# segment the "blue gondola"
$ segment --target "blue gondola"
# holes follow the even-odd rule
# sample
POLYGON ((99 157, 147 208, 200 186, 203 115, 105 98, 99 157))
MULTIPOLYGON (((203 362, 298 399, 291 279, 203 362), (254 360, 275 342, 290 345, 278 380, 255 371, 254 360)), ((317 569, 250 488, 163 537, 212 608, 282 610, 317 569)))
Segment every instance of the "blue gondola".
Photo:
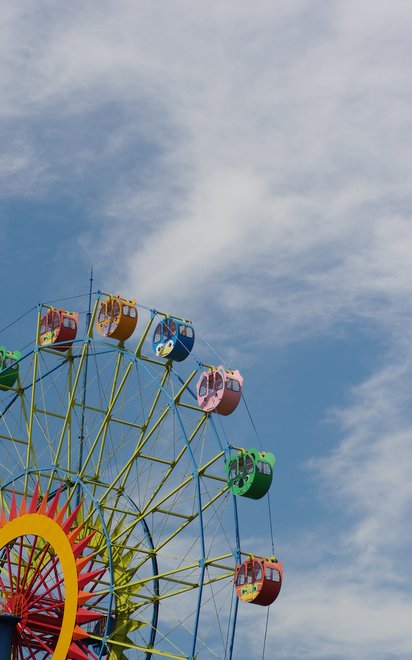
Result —
POLYGON ((194 329, 190 322, 178 320, 171 317, 165 317, 157 326, 154 333, 152 345, 156 355, 160 357, 165 357, 179 362, 184 360, 190 353, 193 347, 195 338, 194 329))

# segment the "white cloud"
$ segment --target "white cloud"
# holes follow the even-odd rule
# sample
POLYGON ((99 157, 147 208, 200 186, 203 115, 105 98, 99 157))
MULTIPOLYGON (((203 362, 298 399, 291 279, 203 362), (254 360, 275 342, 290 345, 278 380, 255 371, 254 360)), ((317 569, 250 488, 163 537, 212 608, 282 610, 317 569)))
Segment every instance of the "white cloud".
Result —
MULTIPOLYGON (((345 433, 344 439, 332 455, 311 464, 319 470, 319 474, 330 493, 348 513, 356 517, 357 523, 351 534, 347 534, 345 544, 348 549, 364 562, 368 561, 370 566, 382 557, 386 557, 386 568, 393 566, 396 574, 396 553, 405 550, 409 543, 408 526, 409 513, 412 505, 412 489, 409 476, 412 470, 412 424, 409 395, 412 378, 410 352, 405 354, 401 364, 391 364, 375 374, 370 379, 354 390, 354 405, 338 414, 345 433)), ((404 574, 404 565, 399 570, 404 574)))
MULTIPOLYGON (((188 299, 196 314, 212 299, 222 309, 227 321, 234 313, 236 324, 245 307, 259 315, 277 316, 278 338, 317 329, 326 330, 344 318, 364 317, 386 323, 405 306, 404 296, 410 291, 411 269, 407 248, 411 233, 408 206, 411 175, 407 142, 403 138, 410 130, 410 97, 403 83, 407 75, 405 20, 390 20, 393 40, 387 41, 386 25, 394 9, 382 2, 379 16, 372 19, 367 9, 353 20, 353 6, 334 4, 331 9, 300 3, 273 9, 269 4, 259 3, 253 18, 243 5, 226 4, 222 10, 193 10, 184 2, 167 11, 159 23, 155 8, 129 20, 136 31, 135 40, 121 12, 99 20, 92 32, 86 24, 76 36, 79 42, 75 50, 84 54, 86 38, 91 40, 93 52, 64 86, 73 94, 74 85, 91 75, 99 101, 117 94, 123 103, 149 103, 154 113, 141 119, 153 143, 165 141, 168 147, 141 177, 135 172, 107 191, 106 200, 110 221, 104 230, 105 245, 122 245, 128 257, 127 289, 139 288, 146 301, 186 307, 188 299)), ((65 53, 60 40, 52 47, 64 70, 65 53)), ((70 44, 71 30, 64 36, 70 44)))
POLYGON ((412 574, 409 564, 412 493, 409 476, 412 470, 412 423, 409 401, 411 375, 410 351, 401 363, 384 366, 367 381, 353 390, 353 404, 334 413, 344 435, 341 443, 326 457, 311 461, 310 466, 315 472, 324 508, 332 512, 332 520, 324 527, 313 525, 310 534, 304 532, 289 547, 285 557, 285 585, 278 602, 273 606, 270 621, 268 644, 276 645, 278 658, 325 658, 332 659, 407 658, 412 654, 409 622, 411 611, 410 591, 412 574))
MULTIPOLYGON (((291 583, 285 583, 284 599, 276 604, 278 612, 271 612, 271 622, 267 644, 267 649, 276 649, 276 657, 294 660, 300 658, 356 659, 367 660, 372 657, 381 659, 410 657, 411 652, 409 621, 411 613, 411 602, 407 596, 394 595, 377 585, 372 589, 356 583, 357 575, 355 570, 350 579, 345 573, 340 581, 335 574, 336 582, 326 578, 321 569, 314 570, 308 561, 307 577, 301 576, 291 583)), ((385 562, 379 567, 382 574, 385 570, 385 562)), ((263 632, 258 629, 256 637, 263 632)))
MULTIPOLYGON (((160 307, 165 299, 181 308, 189 298, 197 314, 212 297, 228 317, 247 307, 278 319, 278 337, 327 327, 347 316, 360 315, 384 321, 410 287, 410 265, 406 246, 410 238, 408 203, 411 177, 408 141, 402 137, 410 132, 410 97, 408 85, 408 7, 402 2, 381 4, 372 13, 365 7, 354 11, 353 3, 282 3, 276 7, 262 0, 252 13, 247 2, 205 8, 182 2, 165 7, 155 3, 105 3, 73 4, 64 12, 45 1, 42 14, 23 7, 3 8, 6 62, 0 70, 3 89, 1 110, 4 118, 61 117, 56 137, 63 149, 40 150, 35 133, 25 139, 33 144, 27 171, 33 162, 42 163, 38 177, 40 187, 54 185, 61 169, 83 179, 102 161, 115 164, 89 210, 99 217, 102 250, 128 254, 127 290, 137 288, 147 300, 160 307), (95 144, 85 147, 85 131, 78 133, 74 121, 99 125, 98 107, 113 102, 120 122, 99 133, 95 144), (149 140, 154 154, 149 165, 138 156, 144 140, 149 140), (165 278, 174 285, 164 290, 165 278), (19 86, 9 83, 18 76, 19 86)), ((112 286, 124 275, 124 261, 105 287, 112 286)), ((91 230, 96 247, 95 225, 91 230)))

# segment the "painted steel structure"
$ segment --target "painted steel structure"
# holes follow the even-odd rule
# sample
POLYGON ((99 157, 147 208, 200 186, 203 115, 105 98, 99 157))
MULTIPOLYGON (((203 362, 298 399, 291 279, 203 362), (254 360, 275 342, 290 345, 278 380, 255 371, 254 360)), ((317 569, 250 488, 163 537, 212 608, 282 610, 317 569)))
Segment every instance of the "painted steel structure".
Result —
MULTIPOLYGON (((186 320, 141 307, 147 318, 136 341, 132 344, 130 328, 138 323, 136 301, 100 292, 90 293, 85 331, 58 346, 41 341, 45 305, 39 305, 35 343, 19 358, 16 381, 4 389, 1 399, 0 426, 0 607, 4 613, 20 616, 14 653, 16 660, 51 658, 55 660, 133 659, 172 658, 176 660, 217 657, 236 658, 235 635, 239 599, 233 581, 237 568, 248 554, 241 549, 236 496, 224 468, 233 452, 208 411, 198 405, 193 383, 205 365, 193 359, 193 367, 170 354, 152 356, 149 335, 154 323, 163 330, 171 318, 177 327, 193 328, 186 320), (116 301, 121 311, 113 323, 114 306, 116 301), (207 631, 212 627, 221 632, 212 639, 207 631)), ((224 372, 240 383, 244 382, 238 372, 224 372)), ((182 335, 194 340, 194 331, 182 335)))

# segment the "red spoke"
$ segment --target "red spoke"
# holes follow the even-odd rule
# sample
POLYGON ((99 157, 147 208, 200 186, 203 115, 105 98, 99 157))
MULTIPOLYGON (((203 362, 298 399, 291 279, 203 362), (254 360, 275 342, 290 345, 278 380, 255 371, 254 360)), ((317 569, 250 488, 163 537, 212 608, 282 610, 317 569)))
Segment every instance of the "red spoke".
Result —
POLYGON ((36 650, 32 650, 27 647, 25 649, 19 645, 19 649, 18 649, 21 660, 32 660, 30 659, 36 660, 36 655, 35 657, 36 650), (26 652, 27 651, 31 654, 29 655, 24 655, 25 650, 26 652))
POLYGON ((23 538, 21 535, 19 538, 20 544, 18 556, 17 573, 17 586, 19 586, 20 582, 20 576, 22 560, 23 544, 23 538))
POLYGON ((13 574, 12 571, 10 557, 9 545, 7 544, 5 547, 6 553, 7 563, 9 571, 10 586, 11 594, 14 594, 13 574))
POLYGON ((38 607, 35 610, 30 607, 29 611, 29 615, 30 621, 33 616, 39 615, 44 612, 50 611, 51 613, 53 610, 56 612, 56 616, 52 618, 57 618, 64 609, 65 600, 59 601, 56 600, 51 603, 47 600, 44 604, 40 601, 37 602, 38 607))
POLYGON ((56 584, 57 589, 60 600, 63 600, 63 595, 60 582, 59 581, 59 576, 57 572, 57 565, 55 564, 54 568, 54 572, 55 576, 56 584))
POLYGON ((62 601, 56 601, 47 605, 40 607, 36 609, 31 609, 30 607, 30 616, 34 614, 37 614, 43 612, 51 612, 57 608, 55 607, 59 607, 63 608, 64 604, 64 600, 60 600, 62 601))
MULTIPOLYGON (((38 602, 56 588, 56 587, 55 583, 53 585, 49 587, 36 598, 30 598, 30 606, 31 606, 38 602)), ((59 582, 62 583, 64 582, 64 578, 61 578, 59 582)), ((58 603, 57 599, 55 603, 58 603)))
POLYGON ((35 536, 33 542, 30 547, 30 551, 29 556, 27 560, 26 566, 21 586, 21 589, 24 590, 28 576, 30 568, 32 564, 32 560, 38 538, 39 537, 35 536))
POLYGON ((36 563, 36 569, 32 577, 30 582, 27 587, 27 590, 31 591, 32 587, 32 586, 37 579, 37 577, 40 573, 43 568, 43 562, 45 557, 49 551, 50 545, 48 542, 40 555, 40 556, 36 563))
POLYGON ((47 563, 51 564, 49 569, 45 572, 40 573, 38 577, 39 581, 38 585, 32 584, 31 593, 34 595, 40 587, 44 585, 48 576, 49 576, 53 569, 59 562, 59 560, 57 556, 50 558, 43 568, 47 567, 47 563))
MULTIPOLYGON (((26 626, 25 629, 26 637, 28 632, 31 635, 28 639, 28 643, 29 641, 30 645, 33 639, 37 640, 37 641, 40 646, 40 650, 44 650, 48 652, 49 653, 53 653, 53 649, 44 642, 43 641, 29 626, 26 626)), ((30 651, 30 647, 26 647, 29 649, 30 651)))
MULTIPOLYGON (((98 603, 99 603, 107 597, 107 593, 104 593, 94 599, 93 602, 93 607, 95 608, 98 603)), ((92 591, 91 589, 88 591, 92 591)))

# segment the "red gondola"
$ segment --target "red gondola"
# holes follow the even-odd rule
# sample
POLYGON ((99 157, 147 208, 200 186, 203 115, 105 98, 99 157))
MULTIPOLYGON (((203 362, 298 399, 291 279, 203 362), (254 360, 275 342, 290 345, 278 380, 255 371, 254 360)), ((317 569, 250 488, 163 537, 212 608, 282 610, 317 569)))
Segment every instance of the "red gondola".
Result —
POLYGON ((268 606, 275 601, 281 589, 283 577, 283 571, 282 562, 278 562, 275 557, 265 559, 252 557, 236 567, 234 580, 237 595, 240 600, 246 602, 264 606, 268 606))
POLYGON ((72 344, 76 337, 78 325, 78 314, 66 311, 62 309, 55 309, 51 307, 42 317, 40 326, 38 346, 51 346, 56 350, 66 352, 72 344))
POLYGON ((97 321, 97 326, 98 330, 101 335, 122 341, 127 340, 132 334, 136 326, 138 319, 138 315, 135 300, 122 299, 119 295, 115 296, 109 296, 106 300, 101 303, 97 321))
POLYGON ((206 412, 216 412, 222 415, 228 415, 234 411, 240 401, 243 382, 243 378, 238 370, 232 371, 224 369, 222 365, 216 368, 212 367, 209 371, 202 373, 197 385, 197 398, 199 406, 206 412))

